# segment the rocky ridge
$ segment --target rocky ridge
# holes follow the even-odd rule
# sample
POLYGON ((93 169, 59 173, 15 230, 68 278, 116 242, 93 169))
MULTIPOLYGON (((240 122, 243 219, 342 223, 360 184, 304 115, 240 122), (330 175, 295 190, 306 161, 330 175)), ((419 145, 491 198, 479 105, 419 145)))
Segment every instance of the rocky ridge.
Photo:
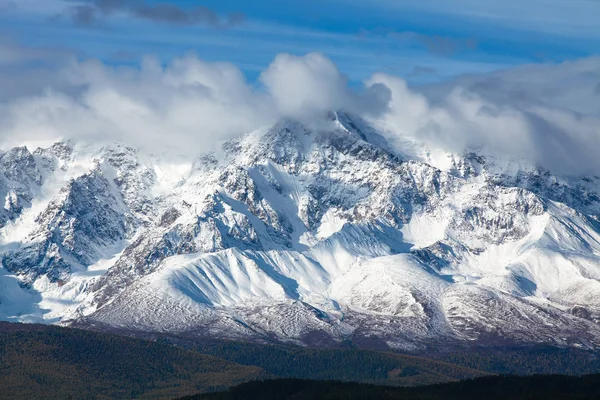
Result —
POLYGON ((342 113, 329 113, 327 120, 312 127, 288 120, 224 143, 219 151, 191 161, 187 170, 168 177, 173 161, 147 155, 119 144, 99 148, 66 142, 32 152, 22 147, 0 154, 0 192, 6 203, 0 214, 2 265, 0 272, 0 317, 7 320, 40 321, 123 329, 194 334, 203 336, 333 345, 349 341, 368 347, 388 347, 414 351, 440 346, 518 343, 596 348, 600 343, 600 217, 598 177, 564 178, 535 167, 516 164, 475 153, 448 155, 450 168, 440 169, 395 151, 377 130, 361 119, 342 113))

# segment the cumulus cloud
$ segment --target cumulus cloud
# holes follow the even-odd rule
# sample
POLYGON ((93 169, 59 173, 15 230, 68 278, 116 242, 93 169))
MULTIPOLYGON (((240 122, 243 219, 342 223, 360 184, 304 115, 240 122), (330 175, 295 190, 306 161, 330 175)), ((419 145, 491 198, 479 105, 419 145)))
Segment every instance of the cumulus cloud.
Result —
POLYGON ((600 58, 591 58, 555 65, 529 65, 485 75, 462 77, 446 83, 420 88, 418 92, 409 88, 403 79, 383 74, 376 74, 370 82, 388 86, 392 94, 389 113, 374 122, 393 137, 402 137, 421 142, 431 148, 437 148, 456 153, 461 153, 473 149, 504 157, 524 160, 532 164, 566 175, 600 174, 600 160, 597 155, 600 151, 600 96, 594 92, 595 82, 600 82, 600 58))
POLYGON ((249 85, 244 75, 236 66, 228 63, 208 63, 191 54, 163 66, 155 59, 146 57, 139 67, 120 67, 108 66, 97 60, 74 62, 56 74, 55 81, 58 89, 49 81, 43 94, 36 96, 22 96, 0 107, 0 128, 4 134, 0 139, 0 146, 5 147, 27 143, 49 143, 59 138, 72 138, 89 141, 121 141, 153 151, 198 154, 209 149, 218 142, 272 124, 279 118, 290 117, 309 122, 322 118, 326 111, 342 108, 355 111, 365 115, 376 115, 385 112, 390 92, 381 85, 375 85, 367 90, 354 90, 348 86, 345 78, 330 60, 320 54, 309 54, 303 57, 279 55, 261 76, 264 86, 249 85))
POLYGON ((222 28, 230 27, 238 25, 244 21, 244 15, 240 13, 233 13, 221 18, 215 11, 206 7, 198 6, 190 8, 184 8, 168 3, 151 3, 141 0, 93 0, 92 2, 71 5, 65 8, 61 15, 71 18, 77 24, 83 26, 90 26, 108 18, 120 14, 139 19, 176 25, 203 25, 222 28))
MULTIPOLYGON (((61 137, 87 141, 121 141, 154 152, 197 155, 212 148, 218 142, 259 128, 268 127, 282 117, 292 117, 310 123, 321 120, 327 111, 342 109, 363 117, 380 129, 397 147, 398 153, 411 154, 405 144, 421 144, 427 149, 460 154, 475 149, 505 157, 522 159, 562 174, 600 174, 600 95, 597 90, 600 79, 600 58, 593 58, 555 65, 526 66, 485 75, 464 77, 433 86, 412 88, 401 78, 385 74, 375 74, 362 86, 350 83, 333 62, 321 54, 310 54, 300 57, 287 54, 280 55, 265 69, 257 83, 248 83, 240 69, 230 63, 208 63, 191 54, 163 66, 156 59, 146 58, 136 67, 110 66, 96 60, 74 61, 58 70, 47 72, 39 86, 41 94, 31 95, 32 88, 18 83, 18 76, 10 81, 0 80, 0 93, 23 86, 24 93, 16 93, 9 99, 0 99, 0 148, 27 143, 48 144, 61 137)), ((24 72, 20 79, 26 80, 30 77, 24 72)))
POLYGON ((535 64, 519 66, 508 69, 481 75, 464 76, 445 83, 429 87, 425 89, 424 93, 435 101, 445 96, 456 87, 463 87, 497 103, 516 104, 534 103, 564 109, 568 109, 585 114, 600 115, 600 103, 594 96, 595 89, 600 82, 600 57, 596 56, 557 64, 535 64))
POLYGON ((191 55, 174 61, 164 68, 156 59, 146 58, 139 68, 115 68, 94 60, 72 64, 61 71, 56 79, 68 81, 71 94, 49 88, 43 95, 22 98, 5 104, 3 110, 4 145, 13 145, 22 142, 54 141, 58 138, 71 138, 93 141, 97 140, 122 141, 151 150, 167 149, 197 151, 215 141, 259 127, 275 117, 270 106, 268 97, 250 88, 240 70, 231 64, 223 63, 206 63, 191 55))
POLYGON ((383 85, 371 84, 363 92, 356 92, 350 89, 347 79, 338 69, 332 61, 321 54, 314 53, 301 57, 285 54, 278 55, 268 69, 262 73, 261 78, 276 104, 281 115, 292 117, 307 117, 328 109, 343 109, 351 112, 365 114, 378 114, 385 110, 390 98, 390 91, 383 85))

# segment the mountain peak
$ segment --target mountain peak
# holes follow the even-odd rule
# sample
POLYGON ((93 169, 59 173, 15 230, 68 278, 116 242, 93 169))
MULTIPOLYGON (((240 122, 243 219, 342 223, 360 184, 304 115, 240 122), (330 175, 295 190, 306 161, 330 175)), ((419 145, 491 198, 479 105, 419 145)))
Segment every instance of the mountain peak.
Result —
MULTIPOLYGON (((201 156, 192 167, 178 168, 173 161, 147 156, 135 148, 118 144, 99 148, 63 142, 32 153, 21 147, 0 155, 0 190, 6 205, 0 212, 2 284, 17 280, 23 287, 22 319, 38 321, 71 321, 153 331, 194 332, 205 336, 280 340, 306 344, 317 332, 335 342, 375 337, 390 347, 407 350, 453 343, 540 343, 594 347, 600 345, 600 330, 594 323, 600 316, 600 278, 595 267, 600 261, 600 226, 595 218, 599 202, 593 178, 574 182, 538 169, 514 169, 480 153, 453 155, 448 168, 439 169, 421 160, 399 157, 381 133, 366 121, 343 112, 332 112, 313 124, 288 119, 223 143, 218 151, 201 156)), ((0 302, 0 317, 7 318, 8 313, 0 302)))

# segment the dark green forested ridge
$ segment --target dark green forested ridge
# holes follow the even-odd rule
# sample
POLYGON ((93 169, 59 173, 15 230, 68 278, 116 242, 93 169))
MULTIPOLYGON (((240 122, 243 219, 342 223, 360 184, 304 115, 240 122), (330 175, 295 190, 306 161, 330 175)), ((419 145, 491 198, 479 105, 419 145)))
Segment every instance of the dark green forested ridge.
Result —
POLYGON ((402 385, 437 383, 454 380, 435 379, 434 382, 423 379, 431 373, 438 375, 447 375, 460 379, 479 376, 484 372, 490 374, 519 375, 549 374, 580 375, 600 373, 600 355, 589 351, 570 348, 532 347, 472 348, 440 353, 430 353, 419 356, 363 350, 354 348, 342 349, 322 349, 302 347, 227 341, 207 341, 190 340, 176 342, 205 354, 210 354, 245 365, 256 365, 279 377, 326 380, 356 381, 382 384, 381 379, 391 379, 402 385), (400 362, 405 372, 392 378, 386 371, 400 362), (415 373, 414 367, 418 367, 416 371, 429 372, 421 376, 415 373))
POLYGON ((172 341, 152 341, 89 331, 51 326, 0 323, 0 398, 20 399, 71 398, 77 399, 108 398, 168 398, 205 391, 220 390, 245 381, 270 377, 311 377, 315 379, 334 379, 365 382, 376 382, 389 385, 410 385, 452 381, 485 375, 483 372, 438 361, 433 361, 417 357, 351 349, 347 350, 315 349, 218 341, 196 345, 192 350, 173 345, 172 341), (244 365, 231 359, 238 359, 244 365))
POLYGON ((250 382, 242 384, 226 392, 200 395, 187 397, 180 400, 369 400, 373 399, 386 400, 549 400, 600 400, 600 374, 581 377, 546 375, 521 377, 509 376, 494 376, 453 383, 411 388, 379 386, 331 381, 317 381, 288 379, 250 382))
POLYGON ((188 346, 202 353, 214 355, 244 365, 258 366, 268 372, 279 377, 324 380, 334 380, 409 386, 454 381, 487 375, 488 373, 468 367, 459 366, 443 361, 408 355, 356 349, 322 349, 277 345, 262 345, 251 343, 224 341, 200 341, 188 346))
POLYGON ((0 323, 0 399, 97 399, 128 398, 171 398, 201 391, 222 389, 237 383, 270 376, 259 368, 240 365, 214 357, 160 343, 80 330, 47 326, 0 323))
POLYGON ((557 373, 577 375, 600 372, 600 359, 595 353, 571 349, 535 348, 470 349, 453 353, 428 354, 427 358, 410 355, 347 348, 343 349, 323 349, 214 340, 208 341, 190 337, 163 337, 157 340, 144 340, 110 334, 50 326, 0 323, 0 399, 20 399, 71 398, 75 399, 136 398, 170 399, 179 396, 223 389, 252 380, 274 378, 298 378, 311 380, 357 382, 381 385, 410 386, 459 381, 494 374, 548 374, 557 373))
POLYGON ((553 374, 566 375, 588 375, 600 373, 600 355, 589 351, 571 348, 535 347, 526 347, 484 348, 446 354, 432 354, 431 357, 453 364, 504 375, 538 375, 542 374, 549 375, 553 374))

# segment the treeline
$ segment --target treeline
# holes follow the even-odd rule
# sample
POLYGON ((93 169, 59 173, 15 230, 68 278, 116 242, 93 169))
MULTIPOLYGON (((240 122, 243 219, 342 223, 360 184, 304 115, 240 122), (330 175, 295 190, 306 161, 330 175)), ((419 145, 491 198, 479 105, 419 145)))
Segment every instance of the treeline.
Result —
POLYGON ((181 400, 325 400, 368 400, 372 399, 387 400, 538 400, 593 400, 600 399, 600 375, 577 377, 548 375, 544 376, 516 377, 512 376, 506 377, 498 376, 481 378, 456 383, 410 388, 388 387, 330 381, 314 381, 287 379, 245 383, 226 392, 187 397, 181 400))

